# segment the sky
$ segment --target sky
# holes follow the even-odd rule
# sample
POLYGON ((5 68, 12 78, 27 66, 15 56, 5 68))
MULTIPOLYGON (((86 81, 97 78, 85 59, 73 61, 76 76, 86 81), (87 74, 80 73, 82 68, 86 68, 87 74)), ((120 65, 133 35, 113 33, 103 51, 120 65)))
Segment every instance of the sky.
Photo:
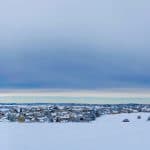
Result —
POLYGON ((89 89, 112 88, 150 88, 150 71, 149 67, 150 61, 150 22, 149 18, 150 10, 150 0, 128 0, 124 1, 116 0, 71 0, 53 0, 6 0, 0 2, 0 88, 40 88, 63 89, 89 89))

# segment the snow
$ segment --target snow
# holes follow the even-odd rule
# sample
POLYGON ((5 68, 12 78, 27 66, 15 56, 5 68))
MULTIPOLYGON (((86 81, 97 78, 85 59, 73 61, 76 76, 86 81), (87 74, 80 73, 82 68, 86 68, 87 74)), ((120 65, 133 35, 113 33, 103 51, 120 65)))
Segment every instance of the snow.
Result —
POLYGON ((139 150, 143 149, 145 150, 149 149, 150 145, 149 139, 150 121, 147 121, 147 119, 150 114, 146 113, 136 113, 132 114, 106 115, 99 118, 95 121, 88 123, 14 123, 0 122, 0 146, 2 150, 101 150, 99 149, 106 150, 139 150), (126 118, 131 122, 125 123, 121 121, 126 118), (142 119, 137 119, 137 115, 141 115, 142 119))

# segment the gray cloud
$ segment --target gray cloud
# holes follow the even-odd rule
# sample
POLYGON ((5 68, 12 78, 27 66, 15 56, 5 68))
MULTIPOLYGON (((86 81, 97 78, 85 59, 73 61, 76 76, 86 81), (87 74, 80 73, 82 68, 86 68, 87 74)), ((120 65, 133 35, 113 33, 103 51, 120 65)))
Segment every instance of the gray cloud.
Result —
POLYGON ((150 74, 149 67, 149 53, 150 46, 149 42, 150 36, 150 22, 148 18, 150 11, 150 3, 148 0, 138 1, 132 0, 122 1, 116 0, 96 1, 83 0, 82 2, 78 0, 74 1, 64 0, 62 1, 58 0, 54 1, 42 0, 44 1, 34 0, 17 0, 11 1, 7 0, 0 3, 0 58, 0 87, 3 88, 7 87, 22 88, 26 87, 43 88, 92 88, 115 87, 149 87, 150 83, 149 78, 150 74))

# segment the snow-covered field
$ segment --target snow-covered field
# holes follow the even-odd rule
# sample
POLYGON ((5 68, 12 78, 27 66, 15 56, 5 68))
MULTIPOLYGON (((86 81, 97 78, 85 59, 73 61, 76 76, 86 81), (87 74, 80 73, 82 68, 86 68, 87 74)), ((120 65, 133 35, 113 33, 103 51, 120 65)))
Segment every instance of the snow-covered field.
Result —
POLYGON ((147 118, 150 114, 144 113, 139 113, 142 117, 141 119, 137 119, 137 114, 127 114, 111 115, 103 116, 99 118, 95 121, 90 123, 35 123, 24 124, 18 123, 8 123, 0 122, 0 149, 3 150, 147 150, 150 148, 150 144, 149 140, 150 136, 149 132, 150 130, 150 121, 147 121, 147 118), (131 122, 125 123, 121 121, 127 117, 131 122))

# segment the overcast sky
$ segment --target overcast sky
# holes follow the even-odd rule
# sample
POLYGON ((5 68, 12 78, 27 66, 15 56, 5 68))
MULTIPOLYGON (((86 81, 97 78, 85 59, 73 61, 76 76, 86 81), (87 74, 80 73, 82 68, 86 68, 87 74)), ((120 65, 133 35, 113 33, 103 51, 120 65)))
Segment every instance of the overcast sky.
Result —
POLYGON ((73 0, 41 0, 6 0, 0 2, 0 88, 31 88, 86 89, 111 88, 126 87, 142 87, 150 87, 150 14, 150 0, 128 0, 124 1, 116 0, 73 0))

